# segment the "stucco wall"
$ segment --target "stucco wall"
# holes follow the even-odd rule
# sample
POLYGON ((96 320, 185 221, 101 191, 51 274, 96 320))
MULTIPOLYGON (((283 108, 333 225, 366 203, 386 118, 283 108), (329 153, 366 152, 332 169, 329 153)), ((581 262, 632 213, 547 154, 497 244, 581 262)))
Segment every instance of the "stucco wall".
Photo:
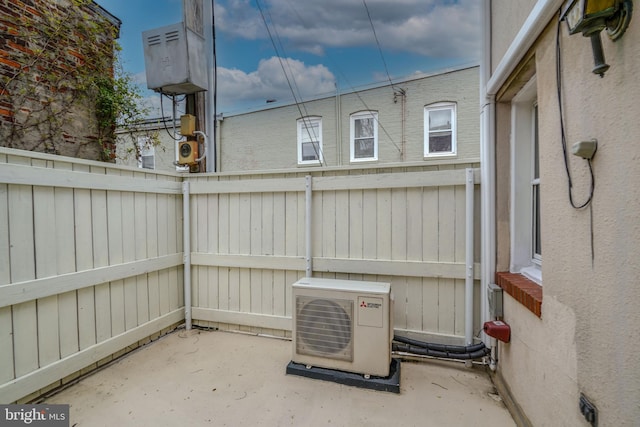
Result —
MULTIPOLYGON (((592 207, 576 211, 569 205, 567 179, 562 154, 559 113, 556 91, 555 58, 556 22, 551 22, 535 46, 538 94, 542 199, 543 289, 542 318, 537 318, 518 302, 507 296, 505 300, 505 320, 512 326, 512 343, 500 346, 499 373, 534 426, 588 425, 578 410, 579 393, 583 393, 597 406, 600 426, 634 426, 640 418, 640 370, 637 363, 640 350, 640 288, 637 284, 640 273, 640 221, 637 216, 640 211, 640 145, 637 140, 640 133, 640 123, 637 119, 640 84, 637 79, 640 60, 636 48, 640 39, 640 20, 635 19, 623 38, 615 44, 603 36, 605 58, 611 67, 603 79, 591 73, 593 63, 590 41, 580 35, 568 36, 566 28, 562 27, 561 38, 565 130, 569 147, 576 141, 597 138, 600 143, 593 164, 596 186, 592 207)), ((590 179, 585 160, 569 155, 575 203, 582 203, 587 198, 590 179)), ((497 168, 498 182, 506 165, 498 163, 497 168)), ((497 235, 504 245, 504 236, 497 235)))
POLYGON ((402 119, 402 97, 394 95, 394 89, 389 85, 351 93, 341 94, 338 115, 336 112, 336 96, 310 101, 299 106, 291 105, 225 117, 220 123, 218 133, 219 163, 223 172, 251 170, 286 169, 297 167, 297 135, 296 120, 303 116, 322 116, 324 166, 350 165, 350 115, 363 110, 378 111, 379 163, 396 163, 402 161, 401 150, 405 151, 404 162, 415 162, 436 163, 443 158, 424 159, 424 107, 435 102, 451 101, 457 103, 457 155, 448 159, 462 162, 475 161, 479 158, 478 67, 464 69, 410 80, 394 84, 396 90, 403 89, 406 94, 404 138, 405 143, 403 148, 402 119), (339 130, 336 117, 340 115, 339 130))
POLYGON ((537 0, 491 0, 491 15, 492 25, 491 38, 492 42, 491 61, 491 71, 494 71, 508 48, 511 42, 515 37, 533 8, 537 0))

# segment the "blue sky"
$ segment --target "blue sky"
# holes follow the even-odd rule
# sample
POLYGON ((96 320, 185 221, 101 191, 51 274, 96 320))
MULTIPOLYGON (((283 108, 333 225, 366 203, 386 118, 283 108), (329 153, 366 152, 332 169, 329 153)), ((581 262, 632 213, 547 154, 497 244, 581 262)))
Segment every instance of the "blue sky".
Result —
MULTIPOLYGON (((274 48, 255 0, 215 0, 216 42, 218 73, 218 112, 231 113, 264 107, 268 98, 284 103, 293 101, 293 95, 282 70, 280 59, 287 60, 285 68, 291 73, 289 79, 299 91, 295 96, 304 98, 334 93, 336 86, 342 91, 357 90, 363 86, 435 71, 478 63, 480 51, 480 2, 476 0, 364 0, 344 0, 258 0, 272 35, 278 35, 278 53, 274 48), (376 41, 376 36, 382 51, 383 61, 376 41)), ((142 39, 143 31, 182 21, 182 0, 96 0, 100 5, 122 21, 120 40, 124 68, 146 89, 142 39)), ((159 95, 145 90, 148 104, 156 109, 159 104, 159 95)))

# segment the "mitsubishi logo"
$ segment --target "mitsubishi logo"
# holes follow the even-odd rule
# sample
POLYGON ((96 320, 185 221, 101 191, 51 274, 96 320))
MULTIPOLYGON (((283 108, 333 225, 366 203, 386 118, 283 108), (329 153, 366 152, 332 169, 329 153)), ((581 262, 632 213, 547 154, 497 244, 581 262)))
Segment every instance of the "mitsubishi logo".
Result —
POLYGON ((365 308, 367 307, 367 303, 363 300, 360 305, 360 307, 365 308))

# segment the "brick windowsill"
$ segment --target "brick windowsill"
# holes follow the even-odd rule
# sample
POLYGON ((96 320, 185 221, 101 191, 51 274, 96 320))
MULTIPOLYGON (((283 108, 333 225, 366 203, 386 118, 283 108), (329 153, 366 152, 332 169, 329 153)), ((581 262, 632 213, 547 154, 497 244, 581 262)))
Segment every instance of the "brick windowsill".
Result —
POLYGON ((498 272, 496 275, 496 282, 504 291, 515 299, 537 316, 541 318, 541 309, 543 294, 541 286, 522 275, 522 274, 506 272, 498 272))

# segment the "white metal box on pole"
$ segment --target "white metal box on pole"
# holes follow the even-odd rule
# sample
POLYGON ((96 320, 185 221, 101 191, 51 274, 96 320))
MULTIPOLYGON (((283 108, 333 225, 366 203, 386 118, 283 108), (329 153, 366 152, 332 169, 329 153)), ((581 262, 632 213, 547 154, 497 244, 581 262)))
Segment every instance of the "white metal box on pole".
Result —
POLYGON ((184 21, 170 25, 142 32, 147 83, 149 89, 168 94, 189 94, 207 90, 208 86, 207 63, 204 38, 184 25, 184 21))

